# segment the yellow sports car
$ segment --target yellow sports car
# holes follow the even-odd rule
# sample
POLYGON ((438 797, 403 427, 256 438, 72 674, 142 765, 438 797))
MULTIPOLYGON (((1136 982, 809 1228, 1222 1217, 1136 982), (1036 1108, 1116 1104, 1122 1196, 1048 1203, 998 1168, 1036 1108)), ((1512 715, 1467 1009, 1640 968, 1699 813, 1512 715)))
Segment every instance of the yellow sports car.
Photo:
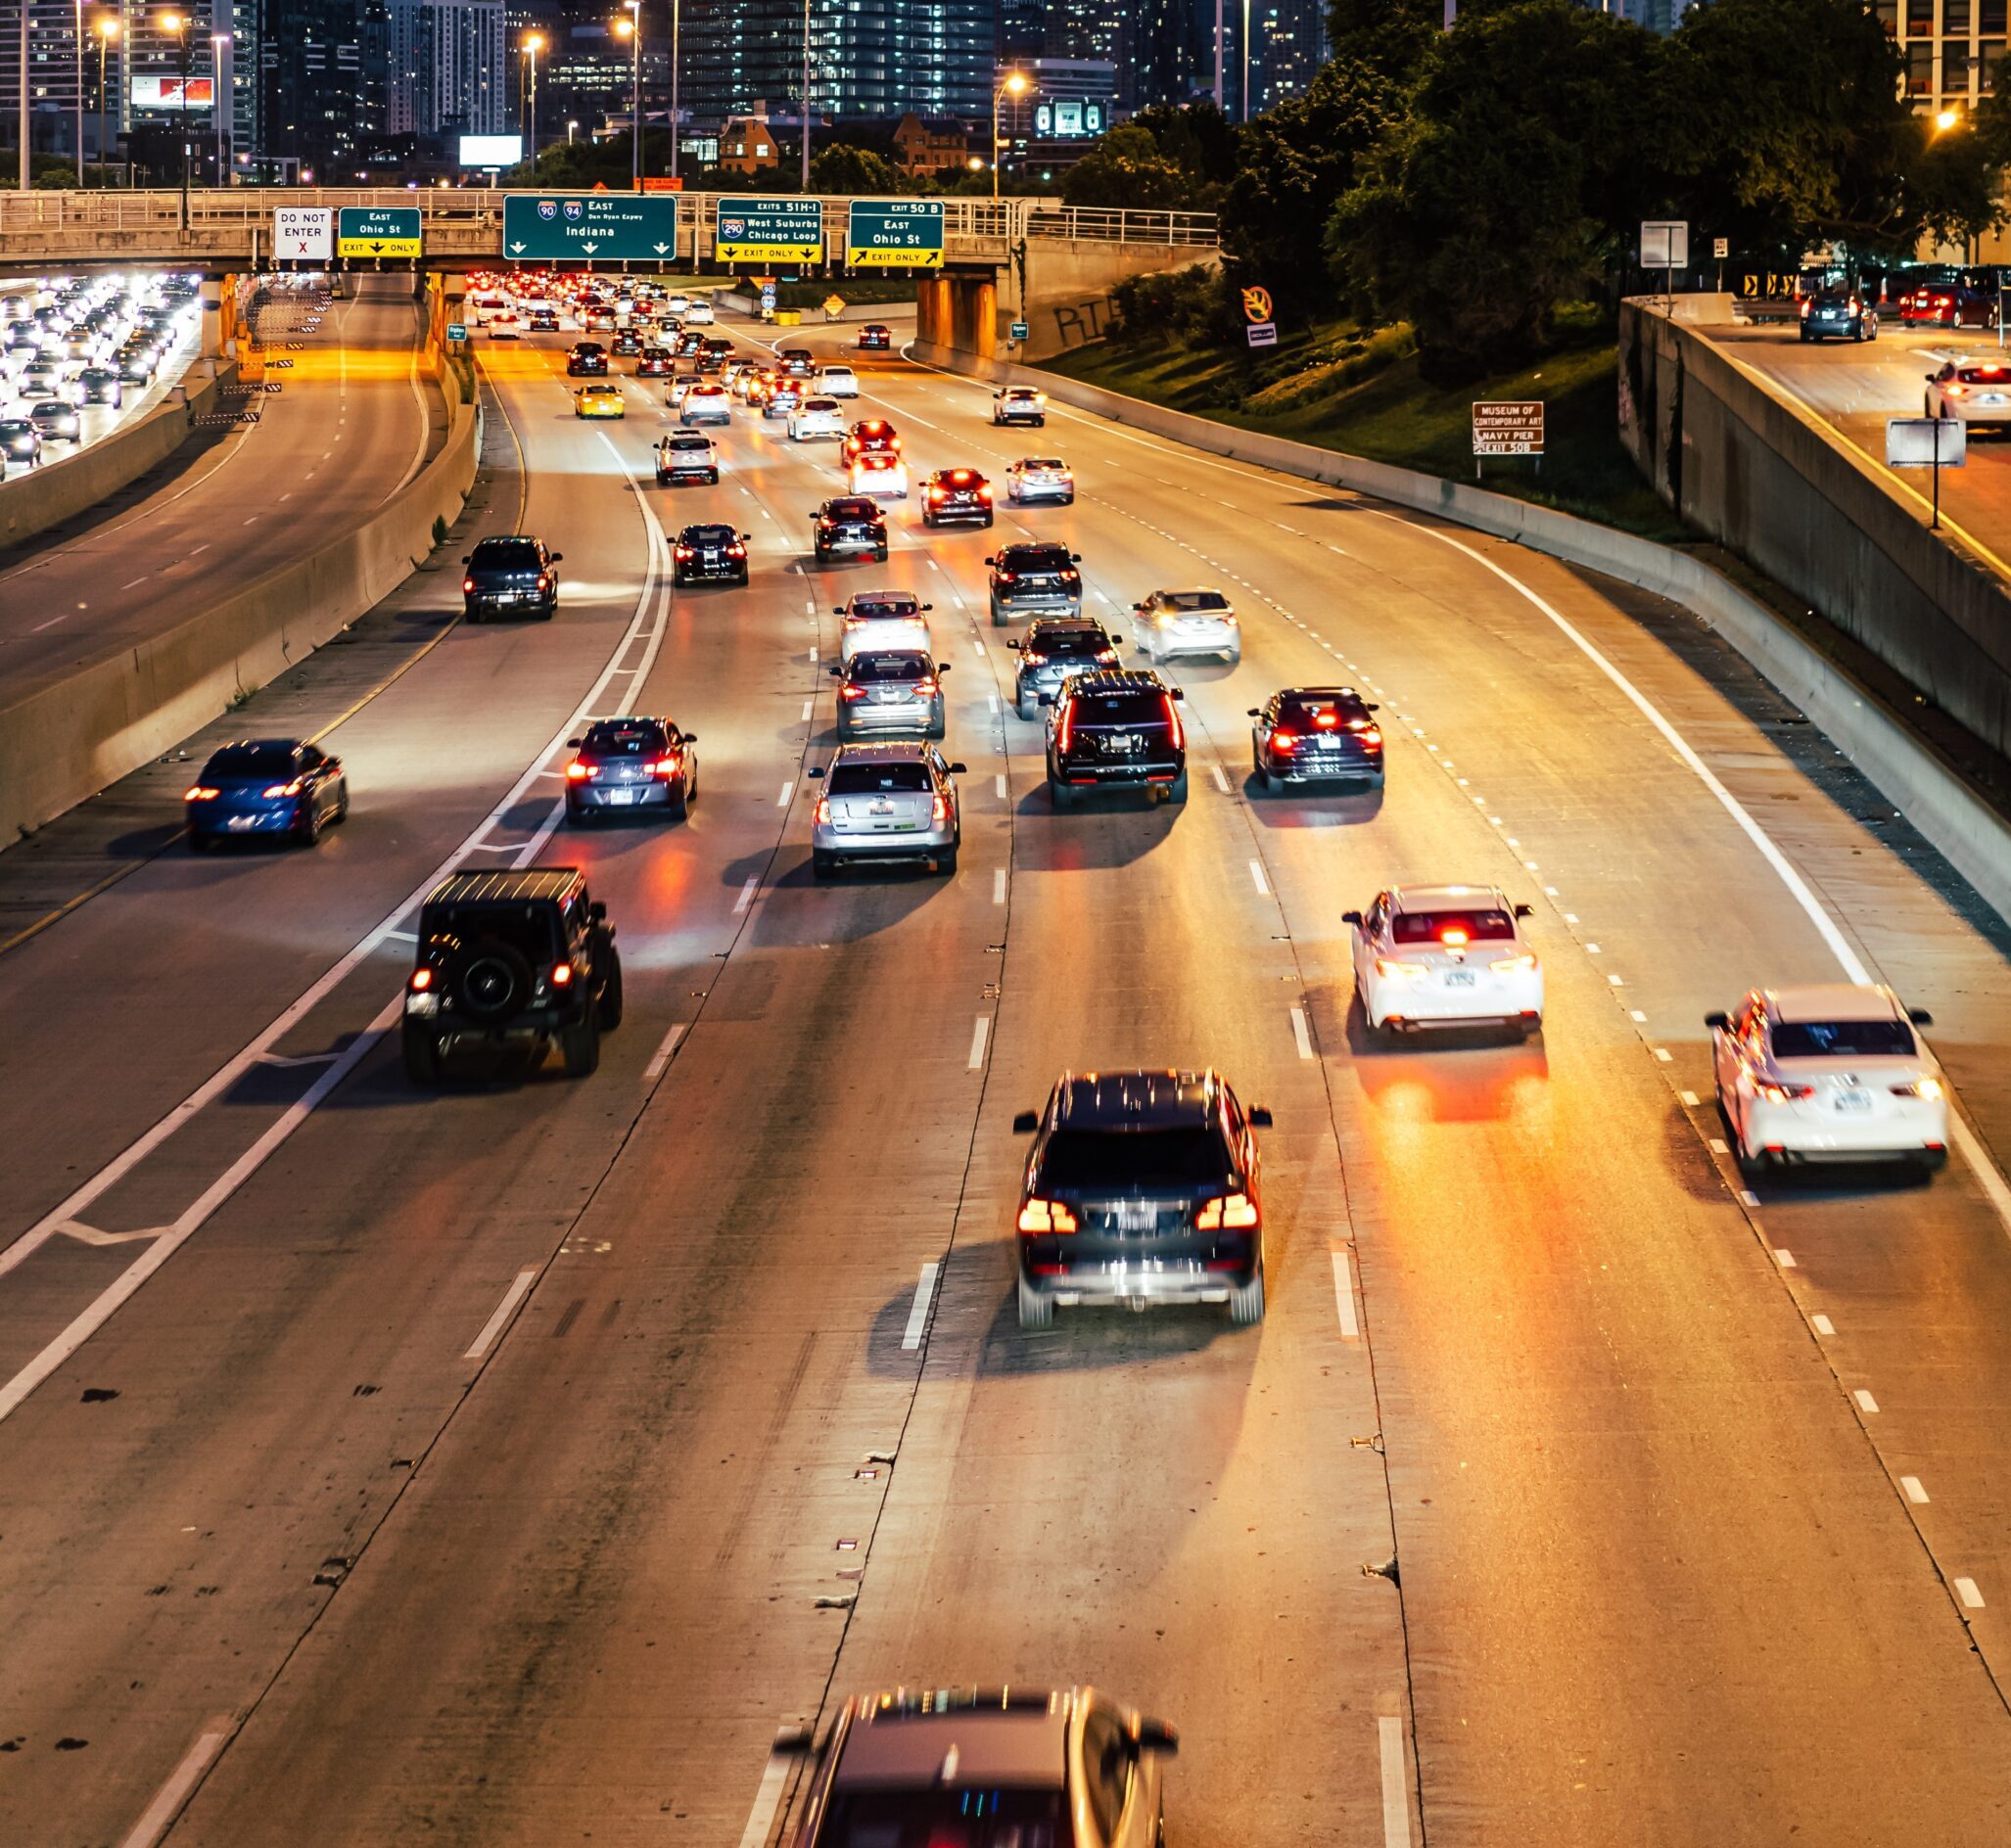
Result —
POLYGON ((625 400, 620 388, 611 384, 590 384, 580 388, 575 393, 577 418, 609 418, 622 419, 625 415, 625 400))

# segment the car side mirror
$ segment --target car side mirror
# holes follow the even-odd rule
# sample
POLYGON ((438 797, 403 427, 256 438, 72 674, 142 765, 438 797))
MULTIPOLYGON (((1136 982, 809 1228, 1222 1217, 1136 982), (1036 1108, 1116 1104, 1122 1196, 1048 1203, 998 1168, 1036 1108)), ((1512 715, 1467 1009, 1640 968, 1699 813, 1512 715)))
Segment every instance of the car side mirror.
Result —
POLYGON ((814 780, 821 780, 825 774, 825 766, 816 765, 811 767, 805 772, 808 778, 814 780))
POLYGON ((1375 713, 1380 710, 1380 704, 1374 703, 1365 703, 1365 710, 1371 713, 1375 713))
POLYGON ((1137 1725, 1135 1743, 1140 1753, 1153 1753, 1163 1755, 1178 1755, 1179 1739, 1176 1730, 1162 1720, 1142 1716, 1137 1725))
POLYGON ((1262 716, 1260 709, 1246 709, 1247 716, 1256 718, 1262 716))
POLYGON ((1923 1008, 1909 1008, 1907 1012, 1909 1021, 1914 1025, 1924 1028, 1933 1027, 1934 1021, 1931 1012, 1923 1008))
POLYGON ((806 1756, 814 1749, 814 1736, 810 1728, 799 1726, 786 1726, 776 1730, 772 1746, 772 1755, 779 1757, 806 1756))
POLYGON ((1184 689, 1175 685, 1169 689, 1171 698, 1176 702, 1184 702, 1185 696, 1184 689))
POLYGON ((935 670, 938 675, 944 674, 952 670, 954 664, 945 662, 936 665, 935 670))
POLYGON ((1034 1111, 1023 1111, 1015 1114, 1012 1123, 1012 1133, 1017 1134, 1031 1134, 1037 1132, 1039 1126, 1039 1114, 1034 1111))
POLYGON ((1526 918, 1533 914, 1533 907, 1527 903, 1519 902, 1513 906, 1514 914, 1518 919, 1526 918))
POLYGON ((681 742, 685 745, 694 744, 697 740, 697 734, 686 732, 681 734, 681 742))
POLYGON ((1362 928, 1364 924, 1363 914, 1358 910, 1346 910, 1341 913, 1341 920, 1357 928, 1362 928))
POLYGON ((583 742, 582 738, 571 738, 566 741, 566 748, 573 750, 578 750, 582 748, 583 742))
POLYGON ((587 904, 587 914, 590 920, 596 923, 606 922, 608 911, 605 901, 593 901, 587 904))
POLYGON ((925 602, 920 605, 921 612, 925 613, 932 612, 934 607, 932 603, 925 602))
POLYGON ((1069 559, 1072 564, 1079 564, 1081 561, 1081 555, 1073 553, 1069 553, 1069 559))
POLYGON ((834 664, 828 668, 828 672, 831 677, 842 677, 842 669, 840 665, 834 664))
POLYGON ((1055 703, 1053 693, 1043 692, 1038 695, 1038 704, 1045 708, 1052 708, 1055 703))
POLYGON ((1146 603, 1141 602, 1136 602, 1131 607, 1135 613, 1145 613, 1147 607, 1146 603))
POLYGON ((462 555, 461 561, 464 565, 472 562, 472 554, 462 555))
POLYGON ((1927 382, 1932 383, 1936 381, 1939 376, 1937 372, 1930 372, 1922 376, 1927 382))
POLYGON ((1726 1032, 1730 1032, 1730 1022, 1728 1014, 1722 1011, 1715 1011, 1705 1014, 1704 1023, 1707 1029, 1726 1032))
POLYGON ((563 560, 564 554, 556 551, 548 554, 548 562, 555 564, 563 560))
POLYGON ((995 565, 995 559, 994 555, 985 555, 981 562, 988 567, 995 565))
POLYGON ((841 617, 845 615, 845 607, 841 605, 837 606, 832 606, 832 614, 841 617))
POLYGON ((1249 1123, 1254 1127, 1268 1129, 1273 1127, 1273 1115, 1270 1109, 1264 1106, 1251 1106, 1246 1113, 1249 1123))
POLYGON ((967 774, 967 765, 960 762, 954 762, 949 765, 950 773, 954 775, 967 774))

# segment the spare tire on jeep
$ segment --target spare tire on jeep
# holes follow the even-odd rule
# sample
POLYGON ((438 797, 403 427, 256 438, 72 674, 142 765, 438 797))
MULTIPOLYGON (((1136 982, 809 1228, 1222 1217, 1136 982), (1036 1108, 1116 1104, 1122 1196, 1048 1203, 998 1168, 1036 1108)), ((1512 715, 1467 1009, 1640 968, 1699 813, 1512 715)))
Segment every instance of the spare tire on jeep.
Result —
POLYGON ((493 936, 477 939, 452 959, 447 972, 447 986, 469 1018, 476 1021, 498 1021, 522 1008, 531 996, 533 978, 529 962, 514 947, 493 936))

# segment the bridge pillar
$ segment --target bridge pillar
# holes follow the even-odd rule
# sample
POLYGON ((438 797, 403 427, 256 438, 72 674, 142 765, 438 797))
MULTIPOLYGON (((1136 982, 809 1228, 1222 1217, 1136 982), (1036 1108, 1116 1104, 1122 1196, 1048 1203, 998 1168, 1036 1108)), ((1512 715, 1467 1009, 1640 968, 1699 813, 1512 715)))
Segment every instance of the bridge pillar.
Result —
POLYGON ((223 357, 226 343, 235 331, 232 324, 235 302, 234 278, 205 276, 201 284, 201 356, 210 358, 223 357))

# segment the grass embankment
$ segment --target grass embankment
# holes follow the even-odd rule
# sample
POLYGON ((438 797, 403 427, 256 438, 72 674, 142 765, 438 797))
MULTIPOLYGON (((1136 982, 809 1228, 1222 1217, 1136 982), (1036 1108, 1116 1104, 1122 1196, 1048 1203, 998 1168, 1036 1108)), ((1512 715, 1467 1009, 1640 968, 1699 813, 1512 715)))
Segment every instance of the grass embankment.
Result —
POLYGON ((1686 537, 1680 524, 1641 479, 1617 438, 1616 354, 1612 328, 1589 311, 1564 316, 1557 349, 1527 368, 1449 390, 1422 380, 1408 331, 1399 327, 1367 334, 1347 323, 1328 324, 1283 337, 1277 348, 1246 351, 1170 342, 1132 346, 1099 343, 1044 362, 1048 368, 1093 385, 1270 436, 1286 438, 1451 479, 1474 482, 1471 405, 1482 399, 1543 399, 1547 446, 1540 472, 1529 458, 1489 458, 1480 485, 1667 542, 1686 537))

